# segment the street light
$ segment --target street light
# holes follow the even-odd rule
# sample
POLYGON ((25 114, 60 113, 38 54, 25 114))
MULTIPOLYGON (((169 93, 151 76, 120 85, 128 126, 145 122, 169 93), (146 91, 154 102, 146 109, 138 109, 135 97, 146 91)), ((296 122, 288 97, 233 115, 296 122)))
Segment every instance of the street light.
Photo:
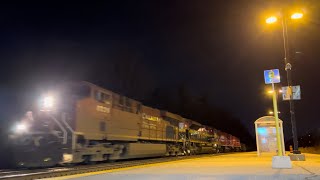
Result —
POLYGON ((275 91, 271 90, 268 90, 267 93, 269 94, 271 94, 275 91))
POLYGON ((267 24, 272 24, 276 22, 277 21, 277 17, 276 16, 272 16, 266 19, 266 21, 267 24))
POLYGON ((303 17, 303 13, 297 12, 295 14, 294 12, 291 16, 291 19, 301 19, 303 17))
MULTIPOLYGON (((269 111, 269 114, 272 115, 275 113, 273 111, 269 111)), ((278 115, 279 114, 282 112, 278 111, 278 115)))
MULTIPOLYGON (((266 93, 269 94, 273 94, 275 92, 272 90, 267 90, 266 93)), ((279 93, 283 93, 282 89, 279 89, 278 93, 279 91, 279 93)))
MULTIPOLYGON (((287 83, 289 88, 292 84, 291 73, 292 65, 289 60, 289 51, 288 38, 288 34, 287 19, 289 15, 286 11, 282 11, 280 16, 281 20, 282 30, 283 43, 284 51, 284 56, 285 68, 287 76, 287 83)), ((294 108, 294 103, 292 99, 290 99, 289 102, 291 118, 292 129, 293 139, 294 148, 293 150, 293 154, 300 154, 300 151, 298 151, 298 145, 297 134, 295 117, 294 108)), ((277 22, 277 17, 275 16, 271 16, 265 19, 267 24, 272 24, 277 22)), ((303 17, 303 13, 299 12, 296 12, 290 15, 291 19, 300 19, 303 17)))

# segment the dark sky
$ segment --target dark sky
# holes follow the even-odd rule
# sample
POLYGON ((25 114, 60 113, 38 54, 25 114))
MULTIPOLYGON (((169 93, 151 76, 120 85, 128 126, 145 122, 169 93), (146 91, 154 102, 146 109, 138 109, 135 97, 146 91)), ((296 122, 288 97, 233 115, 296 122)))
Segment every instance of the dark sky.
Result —
MULTIPOLYGON (((113 67, 121 68, 128 64, 133 64, 134 69, 126 68, 122 70, 135 75, 126 78, 141 78, 139 87, 146 87, 139 93, 131 94, 141 100, 156 88, 176 88, 183 84, 189 88, 194 95, 209 94, 211 104, 225 109, 240 119, 250 132, 254 133, 253 124, 254 120, 266 114, 272 107, 271 99, 264 94, 265 87, 262 70, 277 68, 281 71, 283 83, 285 85, 281 27, 276 25, 267 27, 264 23, 264 17, 280 6, 270 1, 245 0, 211 1, 200 0, 178 1, 173 0, 163 1, 109 1, 65 2, 50 1, 14 3, 0 4, 0 86, 0 103, 2 111, 6 113, 16 111, 10 107, 24 106, 34 99, 42 86, 65 80, 85 80, 97 83, 120 93, 129 93, 112 77, 117 71, 113 67)), ((319 81, 320 36, 319 3, 315 0, 306 0, 302 6, 306 13, 304 19, 300 22, 289 23, 289 32, 292 54, 294 83, 302 86, 302 100, 296 103, 297 125, 300 134, 320 126, 319 113, 320 92, 319 81), (295 51, 303 52, 296 55, 295 51)), ((290 134, 290 126, 288 113, 289 105, 285 102, 279 102, 281 117, 285 122, 286 132, 290 134)))

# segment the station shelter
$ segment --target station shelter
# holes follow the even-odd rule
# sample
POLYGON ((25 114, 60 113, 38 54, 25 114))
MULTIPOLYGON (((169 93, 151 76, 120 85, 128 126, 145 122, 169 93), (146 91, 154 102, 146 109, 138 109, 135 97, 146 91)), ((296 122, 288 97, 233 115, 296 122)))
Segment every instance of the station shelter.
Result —
MULTIPOLYGON (((255 121, 256 140, 257 146, 257 153, 259 157, 262 153, 277 153, 278 148, 277 147, 276 127, 275 126, 275 117, 273 116, 265 116, 260 118, 255 121)), ((285 146, 284 142, 283 125, 283 121, 279 119, 279 125, 281 144, 283 155, 285 155, 285 146)))

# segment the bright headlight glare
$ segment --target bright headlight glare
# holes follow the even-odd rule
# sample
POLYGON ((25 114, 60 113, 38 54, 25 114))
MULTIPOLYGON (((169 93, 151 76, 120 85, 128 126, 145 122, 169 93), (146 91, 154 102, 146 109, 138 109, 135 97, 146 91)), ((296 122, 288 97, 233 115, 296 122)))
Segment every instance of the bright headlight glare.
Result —
POLYGON ((28 126, 24 123, 18 123, 15 127, 15 132, 18 133, 26 132, 28 130, 28 126))
POLYGON ((54 105, 54 98, 51 96, 46 96, 45 98, 44 96, 43 103, 43 108, 52 108, 54 105))

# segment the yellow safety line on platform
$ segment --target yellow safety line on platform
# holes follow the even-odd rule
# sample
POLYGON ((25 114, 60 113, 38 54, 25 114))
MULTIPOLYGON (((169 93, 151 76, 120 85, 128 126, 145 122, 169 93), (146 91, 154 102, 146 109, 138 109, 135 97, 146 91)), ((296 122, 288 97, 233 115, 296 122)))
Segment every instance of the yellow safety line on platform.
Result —
MULTIPOLYGON (((170 164, 174 163, 178 161, 181 162, 190 161, 196 159, 205 158, 209 158, 207 157, 196 157, 194 158, 187 159, 175 160, 177 161, 161 162, 155 163, 143 165, 138 165, 130 167, 126 167, 114 169, 98 171, 94 172, 90 172, 86 173, 72 175, 59 177, 47 178, 44 179, 49 180, 63 180, 67 179, 83 177, 88 176, 97 175, 107 173, 117 172, 119 171, 135 169, 140 168, 155 166, 155 165, 170 164)), ((213 156, 208 156, 211 157, 213 156)))

